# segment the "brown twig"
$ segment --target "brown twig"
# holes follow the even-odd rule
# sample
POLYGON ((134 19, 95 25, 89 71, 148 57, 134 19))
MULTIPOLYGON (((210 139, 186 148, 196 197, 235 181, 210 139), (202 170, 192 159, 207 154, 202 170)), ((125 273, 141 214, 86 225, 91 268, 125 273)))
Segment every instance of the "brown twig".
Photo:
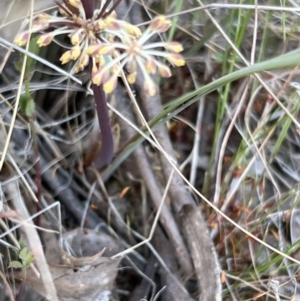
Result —
MULTIPOLYGON (((198 277, 201 294, 200 300, 221 300, 221 286, 219 277, 220 269, 216 252, 209 236, 205 221, 195 204, 190 193, 187 189, 184 182, 178 173, 175 173, 170 188, 169 193, 175 213, 180 217, 185 232, 185 236, 191 251, 195 268, 198 277), (203 277, 203 267, 210 267, 205 272, 205 277, 203 277), (193 229, 196 233, 192 232, 193 229)), ((163 110, 161 104, 159 95, 149 98, 143 91, 143 77, 138 77, 137 82, 137 86, 141 96, 141 102, 149 119, 153 118, 163 110)), ((175 159, 174 151, 166 127, 164 126, 155 131, 155 136, 161 146, 168 155, 175 159)), ((169 177, 173 168, 164 154, 160 153, 160 160, 165 180, 169 177)))
MULTIPOLYGON (((168 207, 164 205, 161 212, 160 220, 164 227, 164 228, 171 240, 179 263, 182 269, 186 275, 190 275, 193 270, 188 252, 180 233, 180 231, 173 216, 168 207)), ((145 182, 147 188, 155 207, 158 208, 160 205, 162 198, 162 194, 160 191, 159 186, 156 179, 143 147, 141 145, 133 154, 136 165, 145 182)), ((118 93, 117 109, 122 112, 124 116, 133 122, 135 122, 135 118, 133 112, 129 110, 130 104, 127 97, 123 96, 122 97, 122 93, 118 93)), ((126 139, 130 139, 135 133, 133 129, 125 122, 120 118, 119 123, 123 129, 124 135, 126 139)))

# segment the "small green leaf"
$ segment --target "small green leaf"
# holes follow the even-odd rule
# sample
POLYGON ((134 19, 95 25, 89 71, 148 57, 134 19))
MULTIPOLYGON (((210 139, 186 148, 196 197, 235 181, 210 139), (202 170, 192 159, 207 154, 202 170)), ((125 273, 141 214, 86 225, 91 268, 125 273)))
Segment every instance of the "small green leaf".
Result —
MULTIPOLYGON (((37 41, 38 37, 32 37, 30 41, 29 48, 29 52, 34 53, 32 54, 38 55, 40 50, 39 45, 38 47, 37 41)), ((34 68, 36 63, 36 60, 30 57, 27 57, 27 60, 25 70, 25 74, 28 75, 29 75, 31 71, 33 71, 34 68)), ((15 69, 20 72, 22 68, 24 58, 24 54, 22 54, 21 53, 20 58, 15 64, 15 69)))
MULTIPOLYGON (((29 46, 29 52, 30 52, 36 55, 39 54, 40 49, 37 43, 38 37, 33 37, 35 38, 31 38, 29 46)), ((27 58, 26 68, 26 72, 27 74, 31 72, 34 68, 36 63, 36 60, 30 57, 27 58)))
POLYGON ((31 117, 34 115, 35 107, 35 103, 33 99, 31 97, 27 102, 25 112, 26 116, 31 117))
POLYGON ((28 117, 32 117, 34 115, 35 107, 35 103, 33 99, 32 98, 28 98, 24 95, 23 94, 20 98, 20 105, 21 109, 25 114, 28 117))
POLYGON ((26 257, 25 257, 23 262, 26 267, 30 265, 34 260, 34 258, 31 252, 27 253, 26 257))
POLYGON ((20 60, 16 61, 14 65, 16 70, 20 72, 21 72, 22 66, 21 58, 20 60))
POLYGON ((10 262, 10 267, 15 268, 23 268, 24 267, 22 263, 18 261, 14 261, 10 262))
POLYGON ((26 259, 27 255, 29 252, 28 248, 26 247, 24 247, 21 251, 20 249, 19 256, 19 257, 22 261, 23 263, 26 259))
POLYGON ((219 64, 223 63, 224 59, 224 54, 221 52, 216 52, 213 56, 213 57, 217 63, 221 63, 219 64))
MULTIPOLYGON (((27 102, 27 97, 25 95, 21 95, 20 98, 19 104, 20 104, 21 109, 25 114, 26 110, 27 102)), ((24 241, 22 241, 23 243, 23 245, 21 245, 21 239, 20 242, 20 249, 22 249, 25 245, 24 246, 24 241)))
POLYGON ((19 241, 20 249, 18 250, 21 250, 25 248, 26 246, 24 239, 21 237, 19 241))

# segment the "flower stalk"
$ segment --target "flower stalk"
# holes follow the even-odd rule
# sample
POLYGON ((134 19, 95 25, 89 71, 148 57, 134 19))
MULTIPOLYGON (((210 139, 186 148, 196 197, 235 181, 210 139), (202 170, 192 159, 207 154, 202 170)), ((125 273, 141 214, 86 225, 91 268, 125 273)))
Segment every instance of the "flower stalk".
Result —
POLYGON ((106 96, 104 91, 102 85, 98 86, 94 84, 91 85, 93 89, 98 120, 101 131, 101 152, 99 156, 94 163, 97 169, 101 169, 112 161, 114 152, 114 145, 113 138, 110 121, 109 114, 107 109, 106 96))
POLYGON ((159 61, 159 57, 164 58, 173 66, 183 66, 185 62, 183 56, 179 53, 184 49, 179 42, 166 42, 148 43, 149 39, 154 35, 168 30, 172 23, 163 16, 158 16, 153 19, 143 34, 138 27, 122 20, 117 19, 115 9, 123 0, 106 0, 100 1, 100 7, 95 7, 95 0, 62 0, 62 3, 57 2, 59 13, 53 16, 43 13, 35 18, 34 27, 29 30, 18 35, 15 39, 15 43, 20 46, 25 45, 31 33, 41 33, 37 42, 40 47, 49 45, 59 34, 69 34, 71 46, 60 58, 62 64, 74 62, 71 72, 75 73, 89 67, 102 140, 102 148, 100 156, 95 163, 97 168, 101 168, 110 163, 113 157, 113 140, 106 100, 106 93, 112 93, 116 86, 120 75, 123 70, 127 75, 127 79, 130 84, 135 84, 138 67, 142 72, 144 79, 144 90, 150 96, 157 94, 158 88, 150 75, 158 72, 163 77, 170 77, 172 74, 169 66, 159 61))

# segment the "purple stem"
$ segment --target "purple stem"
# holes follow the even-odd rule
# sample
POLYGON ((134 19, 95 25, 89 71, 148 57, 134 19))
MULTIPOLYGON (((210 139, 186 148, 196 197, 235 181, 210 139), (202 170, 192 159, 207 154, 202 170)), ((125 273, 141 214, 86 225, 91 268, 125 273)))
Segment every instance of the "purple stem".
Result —
POLYGON ((97 19, 103 18, 106 10, 111 1, 112 0, 107 0, 104 4, 100 12, 97 17, 97 19))
POLYGON ((19 290, 16 297, 16 301, 21 301, 22 296, 24 291, 25 283, 24 279, 21 283, 19 290))
MULTIPOLYGON (((91 85, 93 89, 96 108, 99 124, 101 132, 101 152, 99 156, 94 163, 97 169, 100 169, 108 164, 112 161, 114 153, 114 149, 113 138, 111 127, 109 114, 108 112, 106 100, 106 96, 102 85, 98 86, 94 84, 91 85)), ((92 67, 91 58, 90 60, 90 70, 92 67)))
MULTIPOLYGON (((114 151, 113 139, 110 121, 106 100, 106 96, 103 90, 103 86, 101 85, 99 86, 92 84, 94 95, 95 102, 99 125, 101 132, 101 151, 100 156, 96 159, 95 164, 96 168, 100 169, 110 163, 113 159, 114 151)), ((95 4, 95 0, 81 0, 85 11, 86 17, 88 19, 92 18, 94 13, 95 4)), ((92 72, 92 60, 90 57, 89 66, 91 74, 92 72)), ((107 0, 103 7, 106 7, 111 0, 107 0)))
POLYGON ((101 132, 101 151, 100 156, 96 159, 95 164, 96 168, 100 169, 111 162, 113 158, 114 150, 113 139, 109 115, 107 107, 106 98, 105 94, 103 90, 102 85, 98 86, 93 84, 93 89, 96 107, 97 114, 101 132))
POLYGON ((94 0, 81 0, 86 16, 86 19, 91 19, 93 17, 95 5, 94 0))
MULTIPOLYGON (((103 16, 100 17, 103 17, 104 18, 110 15, 117 7, 121 2, 123 0, 117 0, 109 11, 105 13, 104 11, 103 16)), ((102 11, 101 11, 100 15, 101 15, 102 11)), ((108 0, 107 2, 109 2, 108 0)))

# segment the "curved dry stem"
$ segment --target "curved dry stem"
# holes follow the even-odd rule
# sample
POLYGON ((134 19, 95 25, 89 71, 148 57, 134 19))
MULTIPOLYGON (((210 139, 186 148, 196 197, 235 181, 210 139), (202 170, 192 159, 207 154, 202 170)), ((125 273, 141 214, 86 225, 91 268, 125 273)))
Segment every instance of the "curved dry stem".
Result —
MULTIPOLYGON (((28 242, 29 248, 34 254, 35 262, 40 274, 40 276, 44 285, 45 293, 48 299, 50 299, 54 301, 58 300, 56 289, 54 285, 53 279, 47 264, 46 261, 45 255, 43 251, 41 242, 36 229, 33 226, 32 220, 30 222, 22 224, 22 229, 26 237, 28 242)), ((13 201, 14 206, 18 209, 22 219, 25 220, 29 215, 28 211, 24 203, 24 201, 20 193, 18 185, 16 181, 15 182, 11 182, 7 185, 7 189, 13 201)))
MULTIPOLYGON (((209 236, 205 221, 195 204, 180 175, 175 173, 170 186, 169 194, 176 213, 180 216, 185 234, 186 239, 190 248, 201 291, 201 295, 200 300, 220 300, 221 296, 221 287, 220 280, 218 276, 220 271, 217 255, 212 242, 209 236), (202 277, 204 269, 206 272, 206 277, 202 277)), ((142 97, 141 100, 149 119, 153 118, 160 113, 162 109, 159 96, 152 97, 151 99, 144 94, 142 89, 143 79, 139 77, 137 84, 142 97)), ((175 158, 174 151, 166 128, 165 126, 160 128, 155 132, 155 136, 160 145, 169 156, 175 158)), ((167 179, 172 171, 173 167, 163 153, 159 153, 164 178, 167 179)))

